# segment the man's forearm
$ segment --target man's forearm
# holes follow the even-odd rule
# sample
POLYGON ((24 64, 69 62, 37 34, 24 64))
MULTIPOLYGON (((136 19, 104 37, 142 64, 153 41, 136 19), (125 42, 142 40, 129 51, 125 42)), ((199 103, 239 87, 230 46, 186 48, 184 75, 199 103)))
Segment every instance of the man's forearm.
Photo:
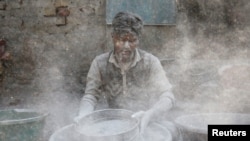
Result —
POLYGON ((85 95, 82 99, 80 105, 79 112, 79 116, 84 116, 94 111, 96 103, 97 103, 97 99, 93 96, 91 95, 85 95))
POLYGON ((160 115, 164 112, 166 112, 172 108, 173 104, 172 99, 171 99, 168 97, 162 97, 154 106, 145 112, 143 114, 143 118, 142 116, 140 126, 141 132, 143 132, 148 125, 149 122, 153 120, 157 120, 158 118, 159 117, 163 115, 160 115))
POLYGON ((148 112, 152 115, 157 116, 163 113, 164 112, 166 112, 170 110, 173 106, 173 99, 172 99, 168 97, 161 97, 161 99, 151 108, 146 112, 148 112))

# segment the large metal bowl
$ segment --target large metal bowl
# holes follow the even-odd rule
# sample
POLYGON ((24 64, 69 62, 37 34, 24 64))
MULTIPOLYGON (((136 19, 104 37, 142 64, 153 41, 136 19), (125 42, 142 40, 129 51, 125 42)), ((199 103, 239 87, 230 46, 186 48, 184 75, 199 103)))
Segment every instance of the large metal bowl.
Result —
MULTIPOLYGON (((165 128, 167 127, 161 126, 163 125, 156 123, 154 123, 146 129, 145 133, 142 138, 137 138, 139 139, 135 141, 172 141, 172 137, 170 131, 165 128), (140 140, 140 139, 144 139, 145 140, 140 140)), ((55 131, 51 136, 49 140, 50 141, 85 141, 82 137, 81 139, 82 135, 81 134, 75 131, 75 126, 73 123, 55 131)), ((94 139, 93 141, 95 141, 94 139)), ((180 139, 179 141, 181 141, 180 139)))
POLYGON ((241 124, 243 125, 250 124, 250 114, 234 113, 200 113, 202 114, 197 114, 185 115, 178 117, 174 120, 177 125, 182 131, 184 140, 189 141, 198 140, 202 141, 206 141, 207 139, 208 125, 212 124, 229 125, 237 125, 241 124))
POLYGON ((103 110, 99 110, 92 113, 80 119, 76 125, 75 123, 75 130, 81 135, 81 139, 84 141, 132 141, 137 139, 139 135, 139 121, 135 118, 130 117, 134 113, 131 111, 126 110, 122 109, 105 109, 103 110))
POLYGON ((46 113, 41 113, 35 110, 27 109, 8 109, 6 110, 0 110, 0 141, 37 141, 41 138, 43 137, 43 130, 45 122, 45 118, 46 118, 48 114, 46 113))

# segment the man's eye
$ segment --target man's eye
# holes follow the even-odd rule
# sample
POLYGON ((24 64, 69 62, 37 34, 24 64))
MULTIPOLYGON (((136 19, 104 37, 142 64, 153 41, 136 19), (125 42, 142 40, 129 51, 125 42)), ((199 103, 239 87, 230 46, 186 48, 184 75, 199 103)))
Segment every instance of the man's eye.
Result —
POLYGON ((130 39, 129 42, 136 42, 136 39, 130 39))
POLYGON ((131 42, 129 40, 125 39, 123 39, 122 42, 128 42, 126 41, 131 42))

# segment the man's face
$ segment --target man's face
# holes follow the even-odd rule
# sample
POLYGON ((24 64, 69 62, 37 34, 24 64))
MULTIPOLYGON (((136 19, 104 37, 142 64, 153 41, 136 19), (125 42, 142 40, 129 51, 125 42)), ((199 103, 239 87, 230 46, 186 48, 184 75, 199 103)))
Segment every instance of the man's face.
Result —
POLYGON ((114 49, 115 54, 118 61, 123 62, 128 62, 132 60, 134 56, 135 52, 135 48, 137 48, 139 43, 139 39, 138 38, 135 34, 128 32, 127 33, 117 34, 114 33, 112 36, 113 37, 114 49))

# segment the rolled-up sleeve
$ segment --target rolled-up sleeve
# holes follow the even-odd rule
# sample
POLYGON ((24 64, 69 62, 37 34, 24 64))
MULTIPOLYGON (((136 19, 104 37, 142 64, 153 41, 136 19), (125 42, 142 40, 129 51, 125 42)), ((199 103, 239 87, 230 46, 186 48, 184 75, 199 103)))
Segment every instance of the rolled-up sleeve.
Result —
POLYGON ((158 58, 154 57, 153 56, 151 64, 149 80, 150 80, 150 84, 155 94, 159 99, 162 99, 169 98, 174 106, 175 103, 175 98, 172 92, 172 86, 169 81, 166 75, 165 71, 162 66, 158 58))

